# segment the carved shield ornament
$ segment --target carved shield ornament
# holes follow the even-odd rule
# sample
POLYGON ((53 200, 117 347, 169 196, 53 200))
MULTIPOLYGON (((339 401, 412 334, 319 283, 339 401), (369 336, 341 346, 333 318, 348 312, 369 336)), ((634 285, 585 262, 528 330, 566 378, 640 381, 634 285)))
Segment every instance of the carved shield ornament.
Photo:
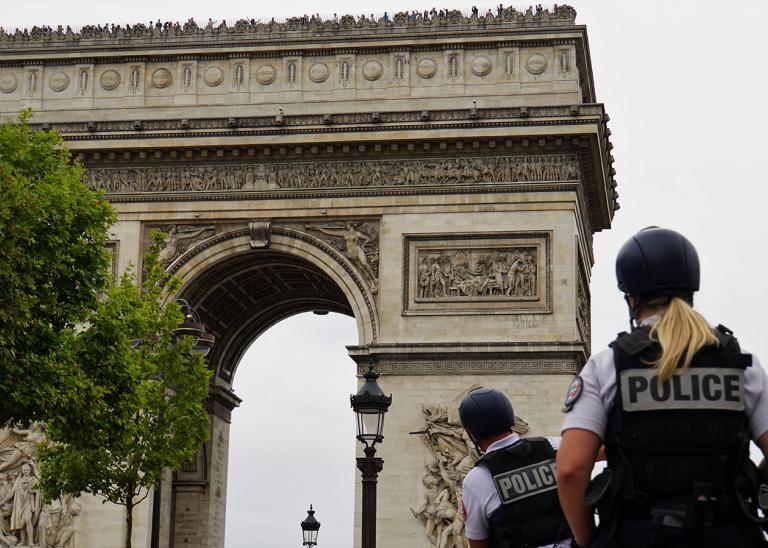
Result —
POLYGON ((215 87, 219 85, 223 82, 224 78, 224 71, 220 67, 214 66, 208 68, 204 73, 204 81, 207 86, 211 87, 215 87))
POLYGON ((312 65, 309 71, 309 76, 310 80, 316 83, 321 83, 325 81, 329 76, 330 72, 327 65, 324 63, 316 63, 312 65))
POLYGON ((152 85, 156 88, 160 89, 168 87, 172 83, 173 79, 171 72, 165 68, 161 68, 154 71, 151 78, 152 85))
POLYGON ((419 76, 424 79, 429 79, 435 76, 437 72, 438 67, 437 62, 430 58, 425 58, 420 60, 417 64, 416 71, 419 76))
POLYGON ((377 80, 382 76, 383 72, 383 68, 381 64, 377 61, 369 61, 363 65, 362 74, 365 79, 369 81, 373 81, 377 80))
POLYGON ((547 60, 543 55, 539 54, 534 54, 529 56, 526 62, 526 68, 528 72, 534 75, 538 75, 543 73, 547 68, 547 60))
POLYGON ((492 64, 489 58, 485 56, 479 56, 472 61, 471 68, 473 74, 479 77, 483 77, 490 73, 492 68, 492 64))
POLYGON ((57 72, 50 77, 49 81, 49 85, 50 89, 56 92, 60 92, 64 90, 68 87, 70 79, 68 75, 62 72, 57 72))
POLYGON ((265 64, 258 67, 256 70, 255 76, 258 83, 262 85, 268 85, 274 82, 276 78, 277 74, 275 67, 269 64, 265 64))
POLYGON ((119 85, 121 81, 120 73, 112 69, 110 69, 103 72, 100 77, 100 81, 101 87, 105 90, 110 91, 116 89, 119 85))
POLYGON ((11 93, 17 89, 18 83, 16 76, 12 74, 7 73, 0 76, 0 90, 4 93, 11 93))

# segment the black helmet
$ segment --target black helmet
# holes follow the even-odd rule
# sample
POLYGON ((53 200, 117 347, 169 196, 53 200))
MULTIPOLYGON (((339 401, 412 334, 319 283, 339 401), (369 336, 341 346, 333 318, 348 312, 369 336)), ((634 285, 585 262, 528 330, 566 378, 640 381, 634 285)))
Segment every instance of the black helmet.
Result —
POLYGON ((619 289, 626 294, 641 298, 660 296, 678 296, 691 300, 693 292, 700 290, 700 270, 697 252, 689 240, 682 235, 672 230, 655 227, 649 227, 640 231, 622 246, 616 258, 616 273, 619 289))
POLYGON ((459 407, 459 413, 462 424, 474 440, 478 441, 486 437, 511 430, 515 420, 512 404, 507 396, 499 390, 486 388, 479 388, 470 392, 462 401, 459 407))

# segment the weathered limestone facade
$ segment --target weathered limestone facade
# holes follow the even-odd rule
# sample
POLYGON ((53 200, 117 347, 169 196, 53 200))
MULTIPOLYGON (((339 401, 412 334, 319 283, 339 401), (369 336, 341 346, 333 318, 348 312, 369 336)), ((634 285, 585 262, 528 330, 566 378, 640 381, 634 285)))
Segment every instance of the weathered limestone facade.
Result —
MULTIPOLYGON (((208 361, 216 373, 210 394, 211 438, 197 458, 169 476, 150 504, 139 509, 136 545, 223 548, 229 426, 238 399, 232 391, 237 364, 251 342, 274 323, 299 311, 335 311, 356 317, 360 342, 348 350, 360 373, 373 363, 382 374, 380 384, 394 397, 380 454, 386 461, 379 483, 379 546, 425 548, 453 533, 449 546, 463 546, 456 514, 457 484, 472 451, 454 443, 435 453, 421 436, 408 434, 425 428, 425 405, 448 413, 436 423, 455 426, 454 398, 476 383, 505 389, 533 435, 557 433, 563 393, 589 353, 589 291, 593 233, 610 227, 617 205, 607 116, 595 97, 586 28, 575 24, 573 9, 562 5, 553 13, 519 13, 509 9, 491 17, 445 16, 385 21, 321 21, 262 24, 243 22, 229 28, 130 29, 0 35, 0 116, 11 119, 21 107, 32 107, 36 128, 59 130, 86 167, 88 183, 105 189, 119 213, 112 244, 115 272, 139 262, 154 227, 170 232, 162 260, 185 281, 180 295, 190 301, 218 339, 208 361), (426 504, 436 516, 431 525, 411 514, 426 504), (447 470, 445 479, 429 478, 440 462, 447 470)), ((119 509, 96 510, 88 498, 76 523, 75 546, 119 546, 122 521, 119 509)))

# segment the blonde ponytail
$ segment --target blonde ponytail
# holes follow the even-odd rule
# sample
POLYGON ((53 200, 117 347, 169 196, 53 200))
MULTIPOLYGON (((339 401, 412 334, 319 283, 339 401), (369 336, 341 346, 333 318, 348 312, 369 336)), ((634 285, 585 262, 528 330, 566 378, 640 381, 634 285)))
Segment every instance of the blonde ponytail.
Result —
POLYGON ((702 348, 710 345, 717 344, 717 340, 706 320, 685 301, 677 297, 672 297, 661 318, 651 329, 650 337, 661 345, 662 351, 658 359, 651 364, 657 368, 657 376, 660 383, 665 382, 671 378, 684 355, 682 367, 685 368, 689 366, 694 355, 702 348))

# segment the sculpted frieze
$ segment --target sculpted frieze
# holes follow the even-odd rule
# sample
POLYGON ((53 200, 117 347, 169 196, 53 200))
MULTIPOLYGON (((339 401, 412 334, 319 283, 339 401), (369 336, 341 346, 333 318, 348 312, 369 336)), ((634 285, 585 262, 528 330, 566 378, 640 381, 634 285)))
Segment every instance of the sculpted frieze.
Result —
POLYGON ((346 256, 362 274, 368 283, 372 293, 378 293, 378 279, 379 257, 378 223, 370 222, 363 222, 347 221, 345 222, 323 223, 310 223, 303 226, 306 231, 316 237, 330 243, 346 256))
MULTIPOLYGON (((426 537, 433 546, 441 548, 467 548, 467 542, 464 533, 463 514, 461 510, 462 486, 465 475, 472 469, 479 458, 476 448, 462 426, 459 418, 458 407, 465 394, 480 386, 473 385, 455 396, 448 404, 422 404, 423 426, 418 433, 427 450, 425 472, 422 481, 424 492, 423 500, 419 507, 411 509, 412 514, 424 524, 426 537)), ((523 434, 528 431, 528 424, 517 416, 513 428, 516 433, 523 434)))
POLYGON ((550 309, 549 267, 550 255, 550 233, 470 233, 466 234, 410 234, 404 236, 404 289, 403 310, 405 314, 476 313, 545 312, 550 309))
POLYGON ((529 155, 383 160, 329 161, 211 165, 180 165, 176 166, 89 168, 83 177, 90 186, 103 189, 110 193, 155 192, 188 192, 293 189, 467 185, 520 182, 576 181, 580 179, 579 162, 574 154, 551 154, 547 155, 529 155))
POLYGON ((460 300, 464 298, 492 298, 497 299, 536 298, 538 289, 537 284, 537 251, 535 247, 501 247, 481 249, 465 248, 438 249, 422 248, 417 249, 418 275, 418 290, 417 301, 440 300, 460 300))

